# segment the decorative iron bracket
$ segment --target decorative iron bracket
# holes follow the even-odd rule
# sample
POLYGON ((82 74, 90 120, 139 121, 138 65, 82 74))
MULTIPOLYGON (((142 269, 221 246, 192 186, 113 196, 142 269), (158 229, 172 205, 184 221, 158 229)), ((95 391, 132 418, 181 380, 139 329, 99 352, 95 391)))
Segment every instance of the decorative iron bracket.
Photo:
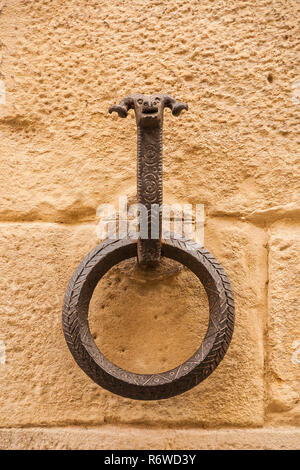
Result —
POLYGON ((147 238, 139 237, 138 244, 138 262, 141 267, 154 267, 158 264, 161 254, 162 216, 162 195, 163 191, 162 182, 162 173, 163 169, 162 154, 163 118, 164 112, 164 108, 170 108, 174 116, 178 116, 183 109, 188 110, 188 106, 184 103, 180 103, 172 97, 166 94, 156 94, 152 96, 140 94, 131 94, 122 100, 118 105, 114 105, 109 108, 109 113, 117 112, 120 117, 125 118, 129 110, 133 109, 135 113, 137 126, 137 187, 138 203, 143 205, 146 209, 147 213, 140 211, 140 226, 142 221, 142 217, 147 217, 147 238))

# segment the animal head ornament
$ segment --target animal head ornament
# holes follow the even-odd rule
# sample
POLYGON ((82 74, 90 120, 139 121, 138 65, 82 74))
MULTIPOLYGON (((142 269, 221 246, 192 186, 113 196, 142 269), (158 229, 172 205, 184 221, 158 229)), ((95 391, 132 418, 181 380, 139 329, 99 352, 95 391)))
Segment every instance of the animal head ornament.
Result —
POLYGON ((152 127, 161 126, 163 122, 163 116, 164 108, 170 108, 174 116, 178 116, 183 109, 188 111, 188 105, 185 103, 180 103, 175 99, 169 95, 165 94, 144 95, 142 94, 131 94, 123 99, 118 105, 114 105, 109 108, 109 113, 117 112, 119 116, 123 118, 127 117, 128 112, 131 108, 135 111, 137 126, 152 127))

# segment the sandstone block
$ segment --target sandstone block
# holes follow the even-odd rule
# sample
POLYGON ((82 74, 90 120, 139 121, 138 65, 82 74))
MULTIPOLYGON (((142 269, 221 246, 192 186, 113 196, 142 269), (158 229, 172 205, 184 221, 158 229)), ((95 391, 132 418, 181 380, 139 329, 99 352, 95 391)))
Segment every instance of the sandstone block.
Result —
MULTIPOLYGON (((236 327, 229 351, 216 371, 203 383, 181 396, 155 402, 140 402, 115 396, 94 384, 75 363, 66 345, 61 328, 61 305, 66 285, 74 269, 81 259, 96 243, 95 225, 66 225, 42 223, 9 223, 1 225, 1 249, 2 255, 1 276, 2 290, 7 294, 1 298, 1 339, 6 344, 6 362, 1 366, 1 387, 3 391, 0 414, 2 426, 90 424, 100 424, 104 422, 161 424, 196 423, 208 426, 223 425, 261 425, 263 420, 263 372, 262 319, 264 307, 265 259, 264 232, 245 223, 235 224, 209 220, 207 230, 207 246, 223 264, 232 282, 236 300, 236 327)), ((90 323, 95 340, 109 359, 124 367, 138 372, 166 370, 187 359, 199 345, 206 329, 207 321, 207 301, 198 282, 189 271, 176 269, 163 279, 145 283, 142 279, 136 277, 130 267, 120 265, 109 272, 97 287, 91 306, 90 323)))
POLYGON ((269 418, 276 422, 294 424, 299 423, 300 413, 299 401, 300 379, 300 337, 299 298, 299 265, 300 233, 299 226, 289 220, 275 224, 270 229, 269 282, 269 314, 267 335, 268 339, 268 348, 267 357, 269 369, 268 377, 269 381, 268 410, 269 418))
POLYGON ((243 1, 236 1, 232 8, 222 1, 212 7, 210 0, 194 2, 187 11, 185 0, 172 0, 167 6, 162 3, 152 5, 146 12, 143 0, 134 0, 129 4, 114 0, 104 5, 77 0, 61 1, 21 2, 14 0, 6 5, 0 17, 2 53, 1 71, 6 89, 6 104, 0 104, 0 121, 2 164, 0 182, 6 189, 0 196, 0 216, 2 220, 44 220, 50 222, 93 221, 98 204, 111 201, 116 195, 126 195, 135 184, 136 172, 135 116, 122 120, 108 115, 108 107, 129 93, 141 91, 145 93, 166 92, 189 104, 189 112, 176 119, 165 113, 165 203, 172 199, 204 204, 210 214, 252 218, 263 222, 261 214, 266 212, 273 218, 273 207, 277 207, 277 218, 297 200, 294 191, 300 174, 296 171, 298 154, 297 129, 296 65, 297 61, 297 16, 294 2, 281 13, 264 1, 257 5, 245 5, 243 1))

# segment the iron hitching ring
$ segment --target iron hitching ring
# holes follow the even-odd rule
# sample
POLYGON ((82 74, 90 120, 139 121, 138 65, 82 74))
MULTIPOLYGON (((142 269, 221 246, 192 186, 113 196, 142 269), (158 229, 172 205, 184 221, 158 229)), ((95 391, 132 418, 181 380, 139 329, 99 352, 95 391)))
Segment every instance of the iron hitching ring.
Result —
MULTIPOLYGON (((136 240, 124 239, 107 240, 95 247, 81 262, 70 279, 65 295, 63 309, 63 330, 67 344, 76 362, 89 377, 102 387, 123 397, 142 400, 155 400, 168 398, 182 393, 196 386, 213 372, 225 355, 232 337, 234 322, 234 301, 230 282, 223 268, 207 250, 192 240, 173 238, 161 239, 161 214, 159 210, 154 215, 157 219, 160 236, 156 239, 140 239, 136 240), (110 362, 101 352, 96 345, 91 334, 88 321, 89 304, 95 288, 103 276, 115 265, 128 258, 137 257, 141 267, 153 269, 159 262, 161 256, 177 261, 191 270, 198 278, 204 287, 208 298, 209 308, 209 324, 204 340, 198 349, 187 361, 175 368, 165 372, 154 374, 138 374, 127 371, 110 362)), ((187 105, 178 102, 168 95, 154 95, 153 97, 137 94, 125 98, 120 104, 110 108, 110 112, 115 111, 122 117, 126 117, 129 109, 135 109, 138 131, 138 201, 145 205, 150 216, 152 203, 159 207, 162 203, 162 120, 164 107, 171 108, 173 115, 178 115, 182 109, 187 109, 187 105)))

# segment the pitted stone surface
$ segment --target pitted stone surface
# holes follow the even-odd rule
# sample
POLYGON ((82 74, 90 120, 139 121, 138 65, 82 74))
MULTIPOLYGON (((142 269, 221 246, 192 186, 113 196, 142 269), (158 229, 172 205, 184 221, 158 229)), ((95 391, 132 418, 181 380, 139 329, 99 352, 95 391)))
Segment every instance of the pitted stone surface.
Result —
POLYGON ((113 102, 133 92, 153 93, 166 92, 189 103, 189 114, 176 120, 166 114, 165 151, 165 202, 174 198, 192 203, 204 203, 209 213, 253 217, 273 207, 286 208, 298 199, 292 189, 298 178, 295 169, 298 159, 297 123, 299 119, 299 106, 295 103, 293 85, 299 78, 296 71, 297 61, 299 2, 294 0, 223 2, 174 0, 169 2, 134 0, 130 3, 119 0, 104 2, 81 0, 45 0, 29 1, 13 0, 4 7, 0 18, 1 30, 2 78, 6 87, 6 105, 1 105, 0 127, 2 147, 2 184, 10 183, 0 199, 0 216, 2 220, 93 221, 97 206, 129 191, 135 184, 135 138, 133 130, 133 115, 123 123, 122 132, 117 117, 110 116, 107 110, 113 102))

